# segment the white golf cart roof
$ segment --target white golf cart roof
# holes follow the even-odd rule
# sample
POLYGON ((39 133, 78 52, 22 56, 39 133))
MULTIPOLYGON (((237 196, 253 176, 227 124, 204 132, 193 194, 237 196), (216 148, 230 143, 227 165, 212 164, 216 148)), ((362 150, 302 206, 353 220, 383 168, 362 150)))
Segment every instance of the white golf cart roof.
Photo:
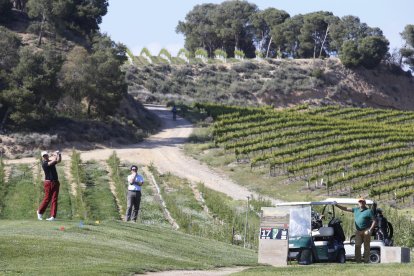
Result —
MULTIPOLYGON (((331 202, 333 201, 337 203, 337 204, 344 205, 357 205, 358 203, 358 199, 356 198, 328 198, 321 202, 331 202)), ((373 203, 373 201, 368 199, 365 199, 367 205, 372 205, 373 203)))
POLYGON ((313 205, 336 205, 334 204, 338 203, 333 200, 329 201, 327 200, 323 200, 325 201, 321 201, 303 202, 290 202, 278 203, 275 205, 276 207, 283 206, 296 206, 313 205))

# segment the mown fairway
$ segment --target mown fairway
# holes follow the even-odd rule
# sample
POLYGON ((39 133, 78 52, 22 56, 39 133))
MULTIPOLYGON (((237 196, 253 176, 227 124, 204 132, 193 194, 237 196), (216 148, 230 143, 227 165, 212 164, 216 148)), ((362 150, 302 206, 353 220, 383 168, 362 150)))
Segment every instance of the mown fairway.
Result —
POLYGON ((142 273, 146 271, 181 269, 207 269, 215 267, 241 265, 256 265, 257 257, 254 251, 227 244, 185 234, 163 227, 124 223, 115 221, 82 225, 74 221, 61 221, 54 223, 43 221, 26 220, 18 221, 0 220, 0 274, 61 275, 97 275, 142 273))
POLYGON ((404 276, 413 275, 414 263, 412 262, 408 264, 379 264, 375 265, 369 264, 357 264, 353 263, 341 264, 314 264, 310 266, 291 266, 282 268, 264 267, 251 268, 242 272, 233 274, 239 276, 253 276, 258 275, 263 276, 284 275, 310 276, 333 275, 342 275, 347 276, 362 275, 367 276, 390 275, 395 275, 404 276))

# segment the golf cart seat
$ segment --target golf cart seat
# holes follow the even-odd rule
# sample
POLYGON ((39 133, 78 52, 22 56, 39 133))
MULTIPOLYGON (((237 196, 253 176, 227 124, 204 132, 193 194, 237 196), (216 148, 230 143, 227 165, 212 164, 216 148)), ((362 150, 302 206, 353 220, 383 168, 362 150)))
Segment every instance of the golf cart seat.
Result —
POLYGON ((311 232, 312 237, 329 237, 334 235, 334 228, 332 227, 321 227, 318 229, 316 229, 311 232))

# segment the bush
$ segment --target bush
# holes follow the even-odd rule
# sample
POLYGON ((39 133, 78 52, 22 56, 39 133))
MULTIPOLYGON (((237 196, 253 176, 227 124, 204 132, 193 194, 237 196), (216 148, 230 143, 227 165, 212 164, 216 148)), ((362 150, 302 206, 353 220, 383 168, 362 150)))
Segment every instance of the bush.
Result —
POLYGON ((256 70, 258 68, 257 65, 251 62, 241 62, 239 63, 235 63, 232 67, 233 70, 239 73, 248 72, 254 70, 256 70))

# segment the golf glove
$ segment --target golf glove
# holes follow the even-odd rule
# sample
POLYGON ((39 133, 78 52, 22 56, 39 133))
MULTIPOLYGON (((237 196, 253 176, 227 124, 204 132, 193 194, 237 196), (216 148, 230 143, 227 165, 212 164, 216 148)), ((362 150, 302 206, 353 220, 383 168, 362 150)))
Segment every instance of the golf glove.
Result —
POLYGON ((371 231, 369 230, 367 230, 363 233, 366 235, 370 235, 371 233, 371 231))

